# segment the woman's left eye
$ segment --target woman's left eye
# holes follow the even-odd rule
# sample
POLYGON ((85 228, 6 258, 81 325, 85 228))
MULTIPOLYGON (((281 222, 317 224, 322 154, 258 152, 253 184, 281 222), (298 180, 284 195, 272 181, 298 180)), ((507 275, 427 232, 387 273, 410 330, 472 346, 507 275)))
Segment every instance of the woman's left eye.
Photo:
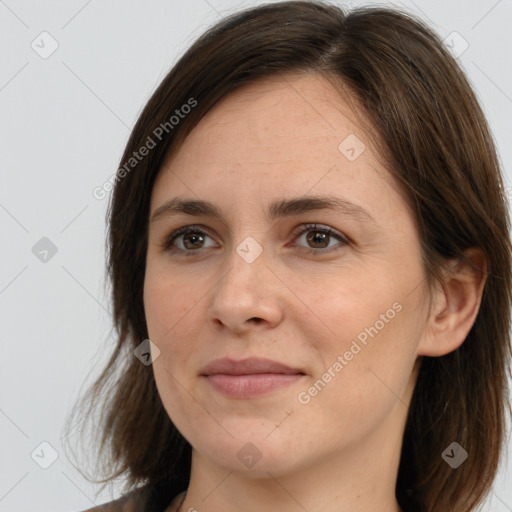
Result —
POLYGON ((313 253, 321 253, 323 254, 328 253, 334 250, 338 250, 343 246, 348 245, 349 241, 346 236, 333 230, 332 228, 326 227, 320 227, 314 224, 303 226, 303 230, 298 233, 299 236, 296 241, 304 235, 308 243, 320 245, 313 248, 303 248, 308 254, 313 253), (336 238, 341 243, 333 246, 324 251, 328 246, 324 245, 327 239, 336 238))
MULTIPOLYGON (((292 246, 299 247, 308 254, 325 254, 341 248, 349 244, 348 238, 344 235, 335 231, 331 228, 327 227, 321 227, 315 224, 302 225, 301 229, 298 233, 294 233, 295 237, 292 246), (296 243, 301 237, 305 237, 306 243, 311 244, 309 248, 301 246, 296 243), (329 247, 329 240, 333 238, 337 239, 340 243, 333 246, 329 247)), ((177 252, 188 253, 187 256, 195 253, 199 253, 204 247, 199 247, 204 241, 205 237, 211 238, 200 226, 186 226, 176 230, 163 240, 162 247, 165 251, 173 253, 177 252), (192 244, 192 249, 186 247, 187 242, 192 244), (177 247, 176 242, 179 241, 182 247, 177 247)))

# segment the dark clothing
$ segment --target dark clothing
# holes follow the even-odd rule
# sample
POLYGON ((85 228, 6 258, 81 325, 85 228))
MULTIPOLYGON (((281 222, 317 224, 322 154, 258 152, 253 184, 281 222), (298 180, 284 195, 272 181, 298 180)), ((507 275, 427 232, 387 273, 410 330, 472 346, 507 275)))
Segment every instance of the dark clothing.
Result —
POLYGON ((145 486, 134 490, 114 501, 85 510, 82 512, 164 512, 178 494, 187 489, 188 481, 186 482, 175 482, 171 485, 167 482, 163 482, 159 484, 151 486, 145 486))

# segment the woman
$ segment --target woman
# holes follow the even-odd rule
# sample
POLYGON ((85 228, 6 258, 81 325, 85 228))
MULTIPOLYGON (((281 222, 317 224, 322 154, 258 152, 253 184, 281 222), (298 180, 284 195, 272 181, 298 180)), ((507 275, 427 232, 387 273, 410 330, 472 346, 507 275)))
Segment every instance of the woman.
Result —
POLYGON ((189 511, 272 510, 416 512, 473 511, 489 493, 500 459, 505 434, 507 375, 510 359, 511 254, 509 221, 502 177, 489 128, 464 74, 433 32, 408 15, 384 8, 365 8, 346 13, 339 7, 300 1, 259 6, 227 17, 197 40, 165 78, 144 109, 130 137, 117 174, 110 211, 109 265, 118 342, 110 361, 86 398, 90 409, 103 402, 99 454, 106 482, 123 475, 127 480, 124 498, 91 510, 189 511))

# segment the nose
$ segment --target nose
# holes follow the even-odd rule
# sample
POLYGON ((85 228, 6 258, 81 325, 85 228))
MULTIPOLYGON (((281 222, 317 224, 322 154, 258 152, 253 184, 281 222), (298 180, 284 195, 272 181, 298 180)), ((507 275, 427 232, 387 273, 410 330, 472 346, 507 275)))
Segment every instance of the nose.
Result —
POLYGON ((209 321, 214 323, 217 329, 226 328, 238 334, 256 325, 262 328, 276 327, 282 319, 284 304, 283 292, 286 288, 269 267, 269 259, 261 245, 254 241, 250 243, 242 243, 233 249, 226 259, 210 297, 209 314, 209 321))

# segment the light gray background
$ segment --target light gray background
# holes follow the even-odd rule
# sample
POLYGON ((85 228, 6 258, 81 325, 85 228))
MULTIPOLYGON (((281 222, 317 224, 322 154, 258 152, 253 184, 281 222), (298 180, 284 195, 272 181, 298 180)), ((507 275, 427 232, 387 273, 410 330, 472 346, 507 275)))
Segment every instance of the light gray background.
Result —
MULTIPOLYGON (((90 383, 104 363, 113 343, 108 289, 104 288, 105 215, 108 199, 96 200, 91 192, 115 172, 130 131, 146 100, 180 55, 205 28, 237 8, 263 3, 228 0, 114 1, 89 0, 45 1, 0 0, 0 141, 1 153, 0 224, 1 228, 0 303, 2 335, 0 397, 1 460, 0 511, 72 512, 82 510, 119 496, 119 487, 112 486, 100 493, 72 467, 62 450, 61 439, 64 420, 85 382, 90 383), (31 250, 42 237, 48 237, 59 251, 42 263, 31 250), (42 31, 47 31, 58 44, 57 50, 45 60, 31 48, 32 41, 49 50, 50 38, 41 43, 42 31), (30 457, 34 450, 42 464, 50 461, 51 451, 40 443, 47 442, 58 452, 58 459, 45 470, 30 457)), ((463 51, 465 40, 469 46, 458 58, 474 86, 490 122, 510 185, 512 157, 512 78, 510 53, 512 48, 512 1, 476 0, 467 1, 417 0, 413 2, 379 2, 406 8, 429 22, 444 39, 456 31, 454 51, 463 51)), ((511 460, 503 468, 484 510, 496 512, 512 511, 511 460)))

